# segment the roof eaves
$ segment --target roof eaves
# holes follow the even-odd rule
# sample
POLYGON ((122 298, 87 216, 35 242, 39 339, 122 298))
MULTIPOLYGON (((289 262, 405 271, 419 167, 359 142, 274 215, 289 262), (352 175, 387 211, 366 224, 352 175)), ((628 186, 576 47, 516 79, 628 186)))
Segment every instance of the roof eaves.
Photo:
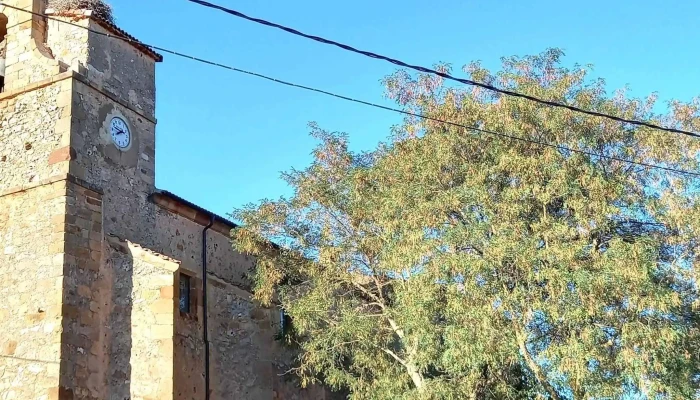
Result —
POLYGON ((225 217, 210 211, 187 200, 169 191, 158 189, 149 196, 149 200, 154 203, 163 206, 163 202, 159 201, 158 196, 162 196, 186 207, 194 211, 194 213, 189 217, 196 222, 201 219, 200 216, 206 216, 206 222, 202 219, 201 223, 206 223, 212 219, 227 226, 231 229, 237 228, 239 225, 225 217))
POLYGON ((87 18, 92 20, 111 33, 118 37, 126 39, 125 41, 151 58, 156 62, 163 62, 163 56, 139 40, 122 29, 112 22, 96 16, 89 10, 78 10, 66 12, 61 12, 47 8, 46 14, 50 16, 57 16, 72 17, 76 19, 83 19, 87 18))
MULTIPOLYGON (((170 207, 168 207, 159 200, 158 196, 164 197, 189 208, 193 210, 194 214, 188 217, 190 219, 196 222, 202 218, 196 218, 201 215, 207 216, 206 220, 199 221, 200 224, 205 224, 213 218, 218 222, 228 226, 229 230, 240 227, 240 225, 228 219, 201 207, 169 191, 158 189, 148 197, 149 201, 173 212, 177 212, 170 207)), ((282 247, 273 241, 269 241, 269 243, 275 250, 282 250, 282 247)))

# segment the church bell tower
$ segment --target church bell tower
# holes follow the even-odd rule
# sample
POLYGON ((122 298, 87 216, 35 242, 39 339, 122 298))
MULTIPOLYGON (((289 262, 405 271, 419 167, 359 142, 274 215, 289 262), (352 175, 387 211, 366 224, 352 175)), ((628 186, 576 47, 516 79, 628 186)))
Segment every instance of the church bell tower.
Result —
POLYGON ((119 237, 149 244, 153 221, 147 196, 155 190, 155 64, 163 58, 115 25, 107 16, 90 9, 52 9, 48 0, 3 0, 0 11, 0 299, 0 399, 86 399, 129 398, 128 382, 132 377, 128 360, 115 362, 112 353, 137 346, 114 335, 127 311, 115 296, 125 280, 108 277, 110 261, 104 258, 109 237, 119 237))

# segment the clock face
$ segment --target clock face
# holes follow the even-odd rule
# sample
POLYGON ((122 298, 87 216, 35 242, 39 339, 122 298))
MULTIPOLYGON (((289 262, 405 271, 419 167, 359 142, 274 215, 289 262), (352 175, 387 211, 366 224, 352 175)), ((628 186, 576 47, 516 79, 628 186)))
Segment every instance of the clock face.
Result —
POLYGON ((130 146, 131 140, 131 133, 128 126, 124 120, 118 117, 114 117, 110 123, 110 133, 112 140, 116 146, 120 149, 125 149, 130 146))

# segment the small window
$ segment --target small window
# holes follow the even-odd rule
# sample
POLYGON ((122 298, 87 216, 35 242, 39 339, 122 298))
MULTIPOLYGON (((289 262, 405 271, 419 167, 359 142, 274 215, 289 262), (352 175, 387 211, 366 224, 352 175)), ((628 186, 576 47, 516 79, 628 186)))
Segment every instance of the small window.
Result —
POLYGON ((283 308, 280 308, 280 321, 279 330, 278 334, 281 339, 288 339, 288 337, 292 331, 292 319, 286 312, 283 308))
POLYGON ((4 14, 0 14, 0 92, 4 91, 6 51, 7 51, 7 44, 6 39, 8 19, 4 14))
POLYGON ((286 321, 287 316, 285 310, 282 308, 280 308, 280 331, 284 333, 287 326, 286 321))
POLYGON ((179 310, 184 313, 190 313, 191 305, 191 299, 190 295, 191 291, 191 277, 184 275, 180 275, 179 286, 179 310))

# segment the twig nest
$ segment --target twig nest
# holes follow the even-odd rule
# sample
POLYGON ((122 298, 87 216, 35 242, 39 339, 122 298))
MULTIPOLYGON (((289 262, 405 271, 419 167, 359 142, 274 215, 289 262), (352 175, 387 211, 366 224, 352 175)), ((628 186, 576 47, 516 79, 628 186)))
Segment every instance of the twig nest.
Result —
POLYGON ((60 13, 61 12, 65 12, 73 10, 91 10, 95 17, 109 22, 114 23, 114 19, 112 7, 103 0, 49 0, 48 7, 53 9, 60 13))

